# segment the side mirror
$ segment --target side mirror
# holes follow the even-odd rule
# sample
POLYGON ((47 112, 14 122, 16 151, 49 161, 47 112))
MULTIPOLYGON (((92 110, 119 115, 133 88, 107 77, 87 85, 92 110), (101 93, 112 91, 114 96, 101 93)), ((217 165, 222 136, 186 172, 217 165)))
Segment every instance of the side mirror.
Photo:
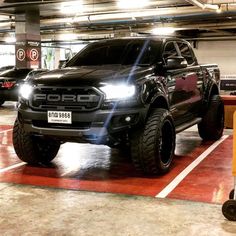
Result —
POLYGON ((186 68, 187 66, 187 62, 185 58, 179 56, 175 56, 177 57, 168 58, 166 63, 167 64, 163 66, 164 68, 164 69, 168 70, 177 69, 186 68))
POLYGON ((70 59, 65 59, 67 60, 59 60, 59 63, 58 68, 60 69, 64 67, 69 60, 70 59))

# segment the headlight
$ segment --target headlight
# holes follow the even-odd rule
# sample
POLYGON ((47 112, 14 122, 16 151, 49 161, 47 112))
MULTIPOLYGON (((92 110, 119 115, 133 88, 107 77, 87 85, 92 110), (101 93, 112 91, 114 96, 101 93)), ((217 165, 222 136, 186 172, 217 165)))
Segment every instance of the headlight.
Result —
POLYGON ((31 85, 27 84, 24 84, 20 86, 19 90, 19 94, 22 98, 26 99, 30 99, 29 98, 33 90, 33 87, 31 85))
POLYGON ((108 85, 99 88, 106 94, 106 99, 123 99, 131 97, 135 94, 135 86, 133 85, 108 85))

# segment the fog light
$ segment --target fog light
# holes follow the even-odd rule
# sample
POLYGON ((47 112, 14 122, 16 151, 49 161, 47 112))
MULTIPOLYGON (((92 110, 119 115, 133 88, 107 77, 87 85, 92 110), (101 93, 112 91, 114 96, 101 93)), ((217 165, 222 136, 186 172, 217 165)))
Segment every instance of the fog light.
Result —
POLYGON ((130 122, 131 121, 131 117, 129 116, 128 115, 125 119, 126 122, 130 122))

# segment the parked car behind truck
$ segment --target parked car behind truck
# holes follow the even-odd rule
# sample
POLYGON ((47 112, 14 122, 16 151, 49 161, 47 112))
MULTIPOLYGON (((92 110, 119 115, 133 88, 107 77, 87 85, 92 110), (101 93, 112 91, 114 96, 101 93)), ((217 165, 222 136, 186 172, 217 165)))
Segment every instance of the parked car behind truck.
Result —
POLYGON ((6 70, 1 73, 0 76, 0 106, 6 101, 17 101, 18 99, 18 91, 20 84, 24 83, 24 79, 25 79, 27 75, 32 69, 27 68, 23 68, 17 69, 19 68, 14 68, 12 69, 6 70))
POLYGON ((200 136, 205 140, 218 140, 222 135, 224 124, 224 107, 218 90, 219 70, 218 65, 199 65, 190 44, 183 40, 175 38, 126 38, 120 39, 104 40, 90 44, 70 60, 64 68, 49 72, 35 78, 21 88, 18 115, 14 126, 13 139, 14 148, 20 159, 31 164, 51 162, 56 155, 61 144, 68 141, 98 144, 105 144, 111 147, 121 148, 130 146, 132 160, 136 168, 146 174, 164 174, 170 169, 174 154, 176 134, 197 123, 200 136))
POLYGON ((38 74, 43 73, 49 71, 46 69, 41 69, 21 68, 15 68, 3 71, 0 75, 0 107, 6 101, 18 101, 18 92, 20 85, 28 81, 33 78, 38 74))

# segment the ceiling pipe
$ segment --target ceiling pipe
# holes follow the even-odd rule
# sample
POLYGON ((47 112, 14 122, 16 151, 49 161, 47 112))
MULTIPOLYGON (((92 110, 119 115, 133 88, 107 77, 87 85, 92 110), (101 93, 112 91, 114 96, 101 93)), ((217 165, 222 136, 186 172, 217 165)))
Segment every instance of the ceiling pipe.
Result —
POLYGON ((220 9, 218 5, 214 4, 206 4, 201 2, 197 0, 185 0, 188 2, 204 10, 206 9, 207 10, 214 10, 216 11, 220 9))
POLYGON ((220 41, 231 40, 235 40, 236 38, 236 36, 221 36, 223 37, 219 36, 215 37, 215 36, 210 37, 208 36, 209 37, 205 37, 189 38, 185 38, 185 40, 190 41, 220 41))
MULTIPOLYGON (((74 25, 62 23, 57 23, 53 25, 47 24, 49 25, 41 25, 41 31, 57 30, 64 29, 72 29, 77 26, 79 26, 79 29, 94 27, 98 27, 98 31, 109 27, 112 31, 112 27, 117 28, 120 24, 124 28, 130 26, 136 28, 137 25, 143 26, 147 23, 158 23, 156 27, 170 26, 178 28, 185 28, 182 30, 195 29, 203 29, 201 30, 207 29, 211 30, 210 27, 214 30, 218 28, 226 29, 229 28, 235 28, 235 22, 220 23, 223 25, 215 24, 217 23, 199 24, 190 23, 187 21, 189 18, 198 20, 201 16, 201 19, 209 19, 213 13, 208 13, 202 14, 185 14, 173 16, 174 15, 168 16, 150 17, 140 20, 125 19, 121 20, 121 19, 117 20, 95 21, 91 22, 83 21, 85 22, 80 22, 74 25)), ((224 15, 227 16, 226 12, 224 15)))
POLYGON ((207 2, 206 0, 207 4, 232 4, 236 3, 236 0, 227 0, 229 1, 225 0, 207 0, 207 2))

